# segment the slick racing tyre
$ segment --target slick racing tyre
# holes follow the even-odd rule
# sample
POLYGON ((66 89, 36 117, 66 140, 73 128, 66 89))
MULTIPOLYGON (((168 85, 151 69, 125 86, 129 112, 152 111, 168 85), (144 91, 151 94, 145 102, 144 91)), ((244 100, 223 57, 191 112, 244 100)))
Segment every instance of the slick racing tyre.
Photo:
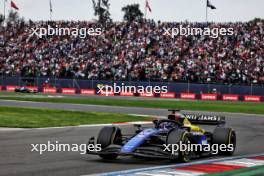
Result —
POLYGON ((224 151, 220 151, 219 149, 219 154, 223 155, 227 155, 228 156, 233 155, 234 152, 236 147, 236 135, 235 131, 231 128, 228 128, 216 127, 213 133, 213 144, 219 144, 217 145, 225 144, 228 148, 228 150, 224 151), (232 144, 232 148, 231 146, 232 144), (228 147, 229 146, 231 147, 228 147))
MULTIPOLYGON (((180 147, 180 143, 185 144, 187 145, 189 141, 189 133, 187 131, 179 129, 174 129, 170 131, 167 137, 166 143, 169 144, 175 145, 175 144, 179 146, 177 147, 180 147)), ((184 151, 177 151, 178 153, 178 160, 181 162, 188 162, 190 159, 191 152, 187 149, 184 151)))
MULTIPOLYGON (((120 128, 116 127, 105 127, 100 130, 97 140, 97 144, 101 144, 101 146, 102 150, 109 146, 109 145, 114 144, 120 144, 122 141, 121 137, 122 137, 120 128)), ((112 160, 116 159, 118 155, 116 154, 100 154, 99 156, 104 159, 112 160)))

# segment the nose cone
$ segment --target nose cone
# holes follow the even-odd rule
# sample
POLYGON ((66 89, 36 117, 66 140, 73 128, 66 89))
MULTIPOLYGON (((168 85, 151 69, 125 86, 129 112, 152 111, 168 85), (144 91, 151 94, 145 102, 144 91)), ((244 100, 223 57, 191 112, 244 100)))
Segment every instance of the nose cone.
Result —
POLYGON ((158 133, 158 130, 154 128, 152 130, 152 128, 150 129, 146 129, 141 132, 131 139, 122 147, 121 152, 122 153, 130 153, 134 151, 135 151, 135 149, 145 142, 145 140, 152 136, 153 135, 158 133))

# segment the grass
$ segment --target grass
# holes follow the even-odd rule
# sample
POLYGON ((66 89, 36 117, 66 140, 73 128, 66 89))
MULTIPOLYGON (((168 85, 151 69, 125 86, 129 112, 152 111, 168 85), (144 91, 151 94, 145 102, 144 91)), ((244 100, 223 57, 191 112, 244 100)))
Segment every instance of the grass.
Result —
POLYGON ((0 107, 0 127, 26 128, 54 127, 65 126, 75 126, 87 124, 100 124, 120 122, 140 121, 151 120, 147 117, 142 117, 120 114, 109 113, 85 112, 72 111, 58 110, 45 109, 27 108, 5 107, 0 107))
POLYGON ((105 105, 114 106, 137 107, 155 108, 170 109, 195 110, 203 111, 222 112, 246 113, 253 114, 264 114, 264 103, 233 102, 215 101, 181 101, 177 100, 155 99, 156 100, 150 99, 114 99, 109 97, 105 98, 101 97, 96 98, 92 97, 82 98, 74 97, 70 97, 58 98, 54 97, 52 98, 45 96, 35 95, 38 97, 30 96, 17 96, 17 94, 7 94, 0 97, 0 99, 9 100, 33 101, 38 102, 66 103, 81 104, 105 105))

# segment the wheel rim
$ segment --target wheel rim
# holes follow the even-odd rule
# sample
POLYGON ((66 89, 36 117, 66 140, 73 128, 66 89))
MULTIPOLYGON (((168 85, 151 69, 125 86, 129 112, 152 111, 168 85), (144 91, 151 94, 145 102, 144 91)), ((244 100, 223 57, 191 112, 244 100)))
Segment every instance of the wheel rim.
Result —
MULTIPOLYGON (((185 151, 182 151, 183 158, 185 162, 189 161, 189 156, 191 152, 188 150, 188 147, 187 148, 185 151)), ((182 135, 184 136, 182 144, 183 144, 187 146, 188 146, 188 143, 189 145, 189 140, 187 136, 187 134, 182 135)))

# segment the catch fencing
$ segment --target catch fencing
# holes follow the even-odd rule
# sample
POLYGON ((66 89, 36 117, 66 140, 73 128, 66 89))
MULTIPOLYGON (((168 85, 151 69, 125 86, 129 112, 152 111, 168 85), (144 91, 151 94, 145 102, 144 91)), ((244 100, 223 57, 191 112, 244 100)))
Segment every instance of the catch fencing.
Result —
MULTIPOLYGON (((33 88, 40 92, 51 93, 76 94, 95 94, 98 90, 98 85, 113 85, 114 83, 121 86, 122 83, 127 86, 168 86, 168 93, 155 95, 156 94, 148 95, 141 95, 153 97, 151 96, 166 98, 170 98, 199 99, 204 99, 213 100, 213 99, 230 101, 249 100, 258 100, 262 101, 264 96, 264 85, 247 85, 223 84, 217 84, 209 83, 205 84, 191 83, 167 82, 157 81, 120 81, 98 80, 71 79, 47 78, 33 77, 35 78, 21 77, 6 77, 2 76, 0 79, 1 90, 7 90, 11 91, 17 86, 28 86, 33 88), (49 85, 48 90, 43 88, 49 85)), ((131 95, 120 94, 126 96, 139 96, 130 94, 131 95)))

